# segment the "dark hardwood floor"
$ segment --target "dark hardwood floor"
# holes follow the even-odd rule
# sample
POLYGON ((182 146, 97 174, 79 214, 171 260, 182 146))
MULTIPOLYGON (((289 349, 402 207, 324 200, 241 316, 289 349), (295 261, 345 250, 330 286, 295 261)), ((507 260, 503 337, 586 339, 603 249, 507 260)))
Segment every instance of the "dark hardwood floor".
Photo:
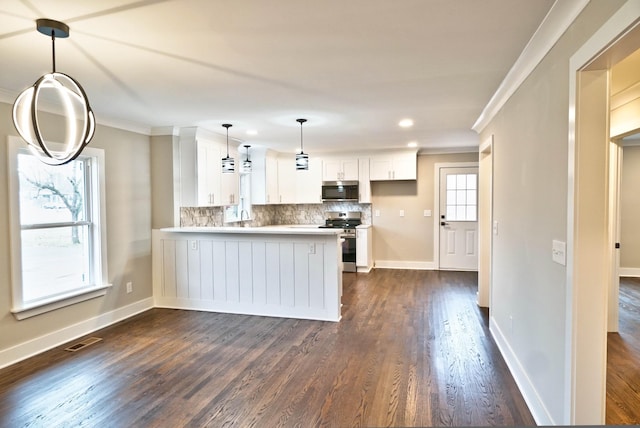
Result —
POLYGON ((606 423, 610 425, 633 424, 640 424, 640 278, 624 278, 620 279, 619 308, 619 333, 608 333, 607 384, 606 417, 606 423))
POLYGON ((0 426, 179 427, 184 426, 295 427, 529 425, 535 424, 488 330, 488 313, 476 306, 477 274, 458 272, 385 270, 378 269, 369 274, 344 274, 343 321, 336 323, 159 309, 149 311, 93 334, 104 340, 72 354, 60 347, 0 371, 0 426))

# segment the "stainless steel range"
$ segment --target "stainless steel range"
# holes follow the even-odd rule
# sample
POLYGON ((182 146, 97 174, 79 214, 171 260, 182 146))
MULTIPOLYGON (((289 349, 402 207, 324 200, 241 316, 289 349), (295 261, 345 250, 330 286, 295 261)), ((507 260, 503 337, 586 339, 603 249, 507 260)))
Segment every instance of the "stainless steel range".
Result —
POLYGON ((325 224, 320 226, 322 228, 331 228, 342 229, 340 236, 343 240, 342 245, 342 249, 343 271, 348 272, 356 272, 356 226, 361 225, 361 212, 346 211, 346 212, 330 211, 325 213, 325 224))

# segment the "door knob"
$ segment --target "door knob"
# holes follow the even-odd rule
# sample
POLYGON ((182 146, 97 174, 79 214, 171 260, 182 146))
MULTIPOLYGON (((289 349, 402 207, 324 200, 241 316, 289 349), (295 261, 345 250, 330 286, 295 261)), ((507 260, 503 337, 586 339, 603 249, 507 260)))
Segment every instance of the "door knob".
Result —
POLYGON ((446 226, 449 224, 443 221, 442 223, 441 221, 441 226, 446 226))

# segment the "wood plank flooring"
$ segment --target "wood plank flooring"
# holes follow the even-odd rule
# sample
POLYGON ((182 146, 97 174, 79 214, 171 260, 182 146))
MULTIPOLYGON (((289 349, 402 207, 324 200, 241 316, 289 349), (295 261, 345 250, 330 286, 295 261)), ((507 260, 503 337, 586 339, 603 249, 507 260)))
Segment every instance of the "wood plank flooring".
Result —
POLYGON ((94 334, 104 340, 72 354, 60 347, 0 371, 0 426, 197 427, 316 427, 534 425, 534 421, 488 331, 488 313, 476 306, 477 274, 468 272, 411 271, 378 269, 369 274, 344 274, 343 321, 336 323, 161 309, 154 309, 94 334))
POLYGON ((608 333, 607 384, 606 415, 606 424, 611 425, 631 424, 640 425, 640 278, 621 278, 619 298, 619 333, 608 333))

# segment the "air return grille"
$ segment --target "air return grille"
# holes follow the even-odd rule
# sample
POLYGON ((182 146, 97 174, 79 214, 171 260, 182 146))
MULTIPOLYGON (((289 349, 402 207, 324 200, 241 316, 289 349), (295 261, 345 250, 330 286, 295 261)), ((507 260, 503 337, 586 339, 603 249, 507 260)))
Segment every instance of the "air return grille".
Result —
POLYGON ((91 337, 86 339, 67 348, 64 349, 67 351, 71 352, 75 352, 100 341, 102 341, 102 338, 95 337, 91 337))

